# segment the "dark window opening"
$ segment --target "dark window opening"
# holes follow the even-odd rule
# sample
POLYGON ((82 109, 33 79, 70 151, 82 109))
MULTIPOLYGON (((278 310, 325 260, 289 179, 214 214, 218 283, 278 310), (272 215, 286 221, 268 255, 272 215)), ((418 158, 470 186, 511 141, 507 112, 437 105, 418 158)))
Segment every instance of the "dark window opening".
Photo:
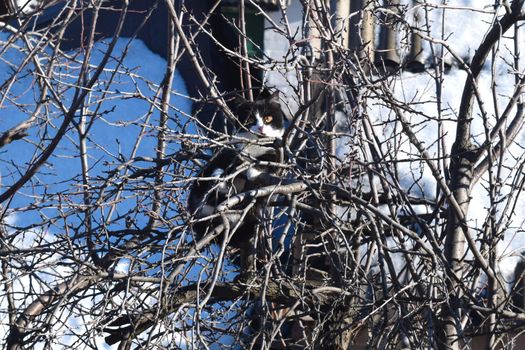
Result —
POLYGON ((9 14, 10 13, 8 4, 7 1, 9 0, 0 0, 0 16, 4 16, 9 14))

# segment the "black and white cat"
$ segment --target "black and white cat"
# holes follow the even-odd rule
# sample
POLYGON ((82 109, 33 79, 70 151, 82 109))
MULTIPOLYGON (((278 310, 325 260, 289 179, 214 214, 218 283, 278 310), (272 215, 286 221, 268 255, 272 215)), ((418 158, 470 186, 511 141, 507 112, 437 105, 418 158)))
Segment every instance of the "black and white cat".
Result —
MULTIPOLYGON (((238 124, 237 129, 232 136, 232 142, 213 155, 193 183, 188 196, 188 209, 194 218, 204 218, 213 214, 217 206, 229 198, 240 193, 253 189, 257 186, 257 180, 263 172, 268 171, 268 168, 257 164, 258 161, 276 161, 276 151, 273 145, 273 140, 282 138, 285 130, 284 123, 284 115, 280 107, 278 92, 271 94, 264 89, 253 103, 239 96, 234 101, 232 109, 236 116, 238 124)), ((239 247, 252 237, 256 220, 255 215, 246 215, 229 242, 230 246, 239 247)), ((193 223, 193 230, 198 240, 211 231, 218 223, 218 219, 193 223)), ((231 226, 235 226, 238 222, 233 222, 231 226)))

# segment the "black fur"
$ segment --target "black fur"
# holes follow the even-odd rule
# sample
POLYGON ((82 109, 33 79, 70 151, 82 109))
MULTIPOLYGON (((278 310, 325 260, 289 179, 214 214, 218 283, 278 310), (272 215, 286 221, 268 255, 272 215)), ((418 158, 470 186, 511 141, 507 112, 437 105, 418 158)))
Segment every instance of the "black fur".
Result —
POLYGON ((231 109, 234 111, 237 118, 237 131, 245 131, 255 124, 256 121, 254 116, 257 112, 262 116, 267 115, 271 115, 274 117, 273 126, 276 128, 283 129, 285 117, 280 106, 278 92, 271 94, 268 90, 264 89, 257 97, 254 102, 251 102, 238 95, 235 98, 231 109))
MULTIPOLYGON (((191 187, 188 198, 188 209, 194 218, 202 218, 214 213, 217 206, 229 198, 243 192, 248 191, 257 187, 257 179, 249 178, 244 170, 232 178, 224 180, 244 166, 262 171, 268 170, 254 164, 251 158, 261 161, 276 161, 276 151, 272 143, 261 147, 230 145, 218 151, 203 168, 191 187), (219 169, 223 172, 218 176, 213 174, 219 169), (208 179, 211 177, 218 177, 218 179, 208 179)), ((257 113, 261 116, 271 115, 273 117, 272 124, 274 128, 284 129, 284 116, 278 101, 278 93, 269 94, 265 89, 254 102, 250 102, 240 97, 236 97, 232 109, 237 118, 238 123, 235 134, 244 133, 251 136, 249 131, 256 121, 255 117, 257 113)), ((252 237, 255 231, 256 215, 251 212, 246 215, 228 244, 233 247, 240 247, 252 237)), ((197 241, 209 233, 218 225, 222 223, 221 217, 215 219, 194 223, 192 228, 197 241)), ((230 226, 232 230, 239 221, 240 216, 229 215, 230 226)), ((231 209, 243 209, 247 203, 242 203, 231 209)))

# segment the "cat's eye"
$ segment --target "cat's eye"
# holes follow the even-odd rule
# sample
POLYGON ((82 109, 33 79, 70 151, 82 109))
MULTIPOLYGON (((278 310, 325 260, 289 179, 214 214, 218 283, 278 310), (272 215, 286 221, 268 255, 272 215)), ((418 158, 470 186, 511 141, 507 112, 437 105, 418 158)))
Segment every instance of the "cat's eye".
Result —
POLYGON ((268 115, 264 116, 263 120, 264 124, 269 124, 273 121, 273 117, 271 115, 268 115))

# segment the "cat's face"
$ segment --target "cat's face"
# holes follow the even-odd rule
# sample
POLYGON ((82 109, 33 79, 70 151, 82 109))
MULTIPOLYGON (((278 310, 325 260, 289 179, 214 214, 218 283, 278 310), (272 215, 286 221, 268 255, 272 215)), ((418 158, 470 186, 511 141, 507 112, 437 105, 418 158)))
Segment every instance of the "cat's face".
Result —
POLYGON ((280 122, 278 114, 268 111, 255 111, 254 116, 253 114, 254 119, 249 127, 250 131, 256 134, 264 136, 269 137, 281 138, 284 133, 284 129, 282 123, 282 119, 280 122))
POLYGON ((238 107, 237 112, 241 123, 244 129, 248 129, 253 133, 265 137, 282 138, 285 129, 284 124, 284 115, 279 104, 278 91, 270 95, 265 89, 254 102, 251 102, 239 97, 238 107))

